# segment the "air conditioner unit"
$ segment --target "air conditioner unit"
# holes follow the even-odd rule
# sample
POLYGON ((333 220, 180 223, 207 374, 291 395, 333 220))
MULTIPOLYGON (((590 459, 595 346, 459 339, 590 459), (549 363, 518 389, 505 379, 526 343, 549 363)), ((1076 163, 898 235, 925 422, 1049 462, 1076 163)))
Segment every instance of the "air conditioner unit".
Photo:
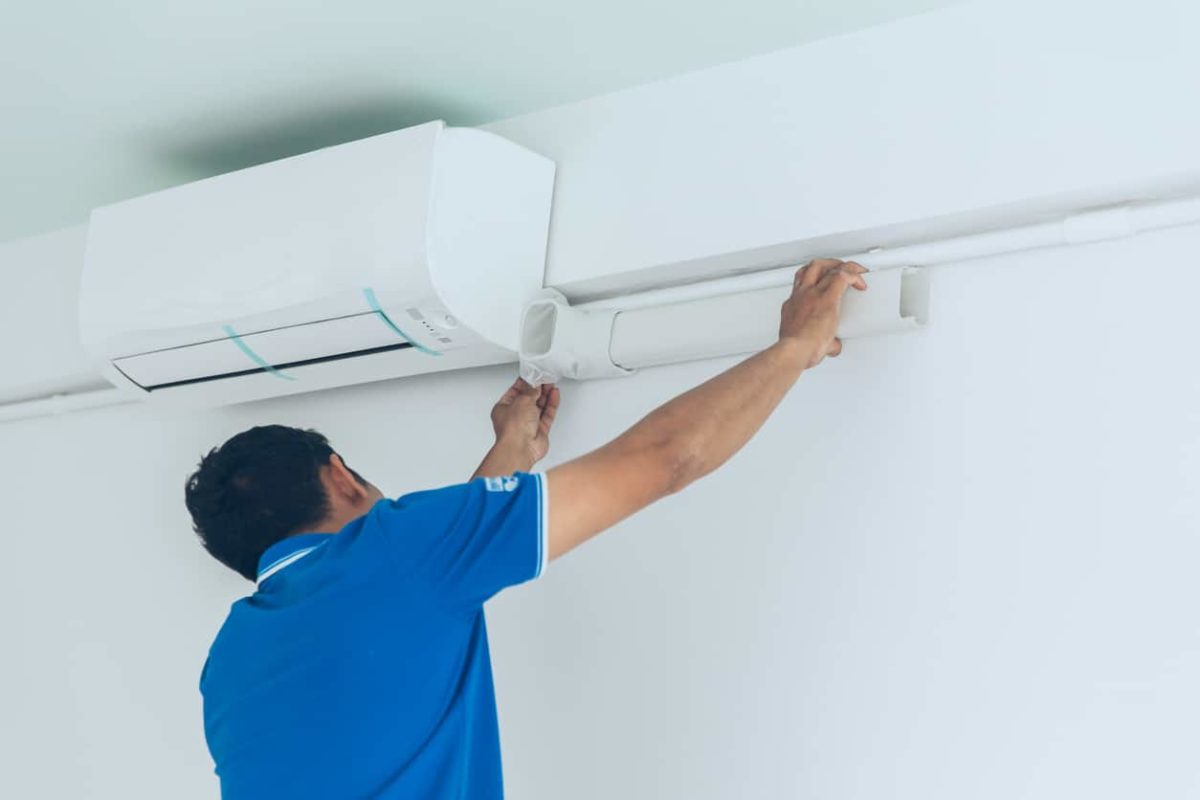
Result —
POLYGON ((417 374, 516 360, 522 310, 542 287, 554 173, 554 163, 493 134, 434 122, 206 179, 95 210, 91 216, 80 296, 81 340, 111 382, 139 395, 216 405, 417 374))

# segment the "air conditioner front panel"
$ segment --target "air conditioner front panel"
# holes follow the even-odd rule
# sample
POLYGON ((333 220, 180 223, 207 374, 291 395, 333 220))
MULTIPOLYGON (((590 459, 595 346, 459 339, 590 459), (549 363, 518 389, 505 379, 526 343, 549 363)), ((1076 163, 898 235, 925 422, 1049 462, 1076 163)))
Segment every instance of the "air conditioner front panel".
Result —
POLYGON ((132 319, 140 330, 170 329, 255 316, 369 289, 416 298, 432 295, 425 250, 434 148, 444 126, 439 121, 256 166, 96 209, 92 212, 82 285, 81 326, 85 339, 101 342, 126 330, 132 319))
POLYGON ((483 343, 433 356, 411 347, 393 349, 288 368, 284 371, 291 379, 280 378, 277 374, 261 370, 241 372, 218 379, 196 381, 158 388, 150 392, 137 388, 111 364, 106 370, 107 377, 128 390, 166 405, 187 408, 204 408, 389 380, 403 377, 512 362, 511 351, 483 343))
POLYGON ((413 349, 415 355, 425 358, 435 357, 412 345, 411 341, 395 330, 389 320, 375 311, 361 314, 282 328, 242 333, 229 328, 221 338, 114 359, 114 366, 132 382, 148 392, 195 383, 257 373, 268 373, 278 380, 295 380, 289 371, 301 367, 389 350, 413 349))

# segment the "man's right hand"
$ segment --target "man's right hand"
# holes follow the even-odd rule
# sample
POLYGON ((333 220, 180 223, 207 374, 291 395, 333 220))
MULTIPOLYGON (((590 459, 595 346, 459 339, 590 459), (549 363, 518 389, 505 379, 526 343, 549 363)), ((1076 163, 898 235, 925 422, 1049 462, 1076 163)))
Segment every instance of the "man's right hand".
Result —
POLYGON ((855 262, 846 262, 836 259, 815 259, 796 272, 792 294, 781 308, 780 341, 790 340, 799 341, 810 355, 807 367, 816 366, 826 356, 838 356, 841 351, 841 341, 836 336, 840 315, 842 299, 848 286, 864 292, 868 287, 862 275, 869 270, 855 262))

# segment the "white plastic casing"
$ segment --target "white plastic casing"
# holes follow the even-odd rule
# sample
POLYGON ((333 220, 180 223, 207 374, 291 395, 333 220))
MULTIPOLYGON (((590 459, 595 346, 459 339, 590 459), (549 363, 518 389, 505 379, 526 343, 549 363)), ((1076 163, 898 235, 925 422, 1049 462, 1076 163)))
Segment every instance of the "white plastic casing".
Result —
POLYGON ((614 364, 609 352, 614 320, 617 314, 616 310, 599 310, 590 312, 570 307, 565 297, 556 290, 547 289, 525 309, 521 325, 521 337, 519 353, 520 376, 533 386, 556 383, 564 378, 579 379, 623 376, 631 371, 614 364))
POLYGON ((554 172, 553 162, 490 133, 433 122, 203 180, 95 210, 91 217, 80 296, 81 339, 111 381, 132 391, 204 405, 223 404, 427 372, 515 360, 522 309, 542 287, 554 172))
MULTIPOLYGON (((793 292, 790 284, 754 288, 660 304, 622 309, 620 297, 605 301, 603 305, 572 307, 560 293, 549 289, 529 305, 523 318, 520 357, 520 375, 531 384, 552 383, 564 378, 586 379, 622 376, 646 367, 745 353, 765 348, 778 339, 780 306, 793 292)), ((843 300, 837 336, 845 339, 915 330, 928 321, 930 297, 928 276, 921 268, 905 267, 870 273, 868 292, 847 291, 843 300)))
MULTIPOLYGON (((778 339, 781 304, 793 293, 790 284, 665 305, 619 312, 614 320, 608 352, 614 364, 633 369, 750 352, 766 348, 778 339)), ((847 289, 842 302, 837 335, 844 340, 916 330, 926 323, 929 315, 929 277, 921 268, 905 267, 874 272, 866 276, 870 288, 865 293, 847 289)))

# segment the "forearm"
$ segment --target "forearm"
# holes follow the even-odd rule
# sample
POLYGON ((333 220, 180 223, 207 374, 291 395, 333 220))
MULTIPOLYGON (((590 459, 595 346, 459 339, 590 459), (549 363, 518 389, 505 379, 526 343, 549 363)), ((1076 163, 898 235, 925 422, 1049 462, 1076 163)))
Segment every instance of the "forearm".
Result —
POLYGON ((830 259, 816 259, 797 272, 790 297, 782 305, 779 342, 696 388, 662 405, 611 443, 548 471, 549 523, 549 554, 552 559, 722 465, 757 432, 804 370, 842 352, 837 332, 842 297, 849 286, 861 291, 867 290, 861 265, 830 259))
POLYGON ((483 476, 492 477, 510 475, 515 472, 526 472, 530 470, 535 462, 527 448, 515 443, 497 440, 488 452, 472 476, 471 480, 483 476))
POLYGON ((671 490, 675 491, 712 471, 727 461, 757 432, 812 360, 813 347, 797 339, 785 339, 658 408, 623 435, 617 442, 635 447, 646 446, 659 449, 671 463, 671 490))

